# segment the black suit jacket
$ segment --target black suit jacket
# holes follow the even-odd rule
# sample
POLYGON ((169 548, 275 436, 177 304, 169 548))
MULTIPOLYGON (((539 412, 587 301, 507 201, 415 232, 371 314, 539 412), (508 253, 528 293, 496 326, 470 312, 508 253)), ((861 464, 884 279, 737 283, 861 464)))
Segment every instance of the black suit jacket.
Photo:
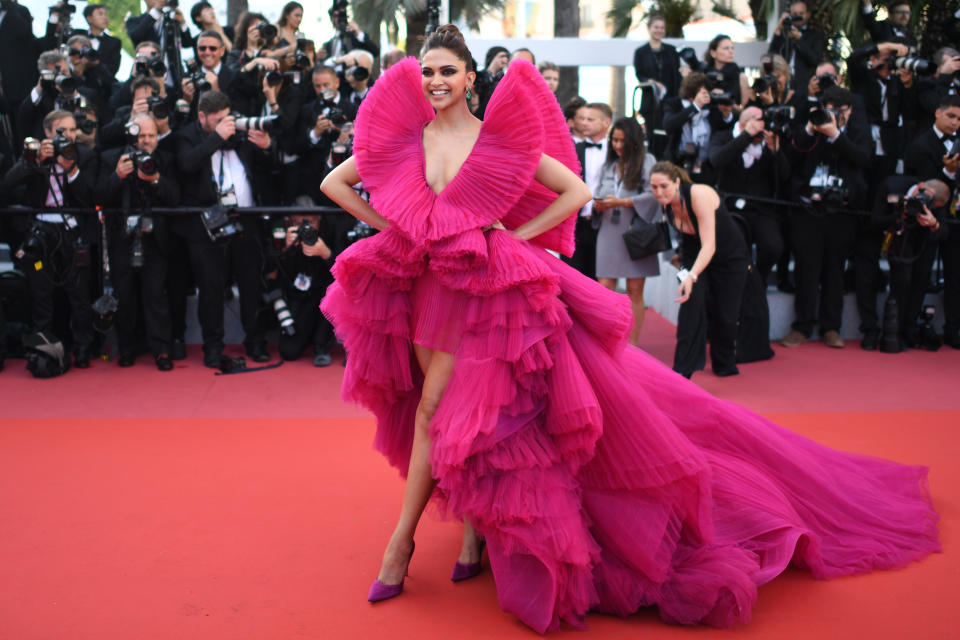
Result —
POLYGON ((867 13, 861 11, 861 18, 874 43, 891 42, 897 42, 905 44, 910 47, 915 49, 918 43, 916 37, 910 32, 894 26, 887 20, 877 21, 873 12, 867 13))
POLYGON ((121 56, 122 44, 121 40, 108 34, 104 33, 99 36, 87 36, 93 39, 99 40, 100 65, 106 69, 113 79, 118 72, 121 61, 121 56))
POLYGON ((854 51, 848 60, 848 77, 851 90, 863 98, 868 124, 879 126, 881 139, 885 154, 897 158, 902 157, 906 141, 905 128, 901 124, 901 116, 904 122, 914 120, 917 109, 917 92, 916 85, 909 88, 905 88, 898 75, 892 73, 886 81, 887 120, 883 119, 883 94, 880 83, 882 80, 878 74, 867 66, 870 47, 854 51))
POLYGON ((32 17, 28 9, 15 3, 6 13, 0 26, 0 79, 2 79, 2 92, 11 104, 19 103, 27 96, 39 77, 36 61, 39 52, 37 40, 32 31, 32 17))
POLYGON ((792 164, 793 168, 791 184, 794 197, 807 196, 810 192, 809 182, 819 164, 827 164, 831 175, 841 177, 848 191, 847 206, 852 209, 862 209, 867 203, 865 172, 869 166, 871 158, 871 148, 869 132, 864 125, 857 123, 854 119, 832 144, 825 136, 816 132, 811 136, 803 129, 795 136, 792 146, 792 164))
POLYGON ((769 53, 782 55, 789 62, 792 54, 795 54, 793 75, 791 79, 792 85, 795 89, 803 88, 805 90, 809 81, 817 66, 823 58, 826 48, 826 37, 822 31, 811 27, 807 27, 801 30, 801 36, 799 40, 793 40, 782 34, 774 36, 770 42, 769 53))
MULTIPOLYGON (((128 35, 133 43, 134 47, 147 40, 159 42, 159 36, 156 30, 156 19, 148 12, 138 16, 129 16, 125 22, 125 27, 128 35)), ((181 28, 181 47, 191 47, 194 43, 194 39, 187 27, 184 24, 181 28)))
MULTIPOLYGON (((105 151, 100 158, 100 170, 96 186, 96 203, 106 208, 129 208, 131 214, 141 213, 147 204, 154 206, 174 207, 178 204, 180 192, 174 157, 159 149, 152 154, 159 168, 160 180, 156 183, 148 183, 138 179, 136 171, 125 179, 119 178, 115 171, 120 157, 130 150, 126 148, 118 148, 105 151)), ((125 224, 124 215, 112 215, 107 217, 107 225, 115 232, 123 233, 125 224)), ((154 223, 156 232, 165 226, 166 216, 156 216, 154 223)))
POLYGON ((635 50, 633 61, 635 72, 638 82, 644 82, 650 80, 655 80, 661 82, 666 90, 665 98, 670 98, 676 96, 680 85, 679 58, 676 48, 663 42, 661 56, 661 65, 657 66, 655 56, 648 42, 635 50))
MULTIPOLYGON (((789 183, 791 168, 784 152, 775 154, 764 144, 761 157, 755 160, 749 168, 745 167, 742 154, 754 140, 746 131, 734 138, 732 129, 719 132, 711 137, 709 156, 711 164, 716 168, 717 188, 720 192, 746 194, 766 198, 777 198, 782 196, 781 188, 789 183)), ((778 211, 776 205, 748 200, 744 209, 770 214, 774 214, 778 211)), ((732 211, 737 210, 728 205, 728 209, 732 211)), ((789 141, 781 141, 783 145, 789 141)))
MULTIPOLYGON (((316 123, 318 116, 329 112, 320 99, 313 99, 301 107, 296 128, 296 135, 292 140, 295 144, 295 151, 300 157, 298 163, 300 174, 300 190, 302 194, 309 195, 317 205, 335 206, 320 189, 320 183, 328 171, 328 159, 332 144, 339 134, 331 129, 325 132, 316 144, 312 143, 309 135, 316 123)), ((341 93, 336 104, 344 113, 347 121, 352 121, 356 115, 354 107, 345 94, 341 93)))
POLYGON ((939 139, 931 126, 918 134, 907 146, 904 156, 905 173, 916 176, 921 179, 938 179, 946 182, 952 192, 958 183, 956 177, 952 178, 946 174, 942 159, 947 153, 946 145, 939 139))

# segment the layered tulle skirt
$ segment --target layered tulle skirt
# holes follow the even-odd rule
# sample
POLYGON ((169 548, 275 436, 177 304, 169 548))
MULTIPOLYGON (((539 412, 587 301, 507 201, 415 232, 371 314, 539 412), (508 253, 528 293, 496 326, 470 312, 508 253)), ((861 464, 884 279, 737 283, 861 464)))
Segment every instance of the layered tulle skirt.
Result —
POLYGON ((558 628, 561 621, 580 626, 589 609, 627 615, 644 606, 656 606, 665 621, 727 626, 748 620, 760 586, 794 563, 823 578, 901 566, 940 548, 926 481, 927 469, 829 449, 780 427, 746 409, 711 396, 624 340, 632 321, 628 301, 567 267, 564 263, 502 231, 473 232, 423 248, 390 228, 353 246, 338 258, 323 307, 349 354, 342 395, 371 409, 377 417, 376 447, 405 475, 422 381, 411 346, 415 343, 455 354, 455 367, 431 426, 431 470, 438 483, 434 499, 442 514, 470 521, 485 536, 501 605, 539 632, 558 628))

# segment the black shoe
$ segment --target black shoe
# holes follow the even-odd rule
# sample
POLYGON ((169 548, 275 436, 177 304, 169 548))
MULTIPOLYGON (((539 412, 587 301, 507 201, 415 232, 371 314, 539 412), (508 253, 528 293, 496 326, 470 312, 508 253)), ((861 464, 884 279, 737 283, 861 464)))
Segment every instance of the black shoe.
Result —
POLYGON ((954 331, 950 332, 947 332, 944 337, 944 343, 952 347, 952 348, 960 350, 960 331, 954 331))
POLYGON ((777 287, 778 291, 785 293, 791 294, 796 293, 796 288, 792 282, 787 278, 778 279, 777 283, 777 287))
POLYGON ((255 362, 261 363, 270 361, 270 357, 267 351, 266 344, 259 342, 246 346, 246 354, 255 362))
POLYGON ((727 377, 740 374, 737 366, 733 366, 729 368, 719 369, 714 369, 714 374, 719 377, 727 377))
POLYGON ((175 360, 180 360, 185 359, 187 354, 186 347, 184 340, 179 338, 174 338, 171 345, 170 359, 175 360))
POLYGON ((318 367, 325 367, 331 365, 332 359, 327 350, 319 346, 315 346, 314 353, 313 366, 318 367))
POLYGON ((76 348, 74 355, 74 366, 80 369, 85 369, 90 367, 90 356, 87 348, 76 348))
POLYGON ((222 357, 222 353, 219 349, 215 351, 204 351, 204 366, 215 369, 220 369, 222 357))
POLYGON ((122 352, 119 356, 117 362, 120 367, 130 367, 134 365, 136 357, 133 352, 122 352))
POLYGON ((878 332, 866 332, 861 341, 861 349, 869 351, 874 351, 878 350, 879 336, 878 332))
POLYGON ((166 354, 161 354, 154 357, 158 370, 163 371, 168 371, 172 370, 174 366, 171 358, 166 354))

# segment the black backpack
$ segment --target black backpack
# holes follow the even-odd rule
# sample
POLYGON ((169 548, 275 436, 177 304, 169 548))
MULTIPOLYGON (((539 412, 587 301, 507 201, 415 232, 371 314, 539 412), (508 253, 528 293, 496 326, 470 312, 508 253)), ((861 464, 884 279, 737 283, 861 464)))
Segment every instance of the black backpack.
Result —
POLYGON ((42 332, 36 332, 25 336, 23 341, 26 352, 27 368, 35 378, 49 378, 58 376, 66 372, 70 367, 70 357, 63 345, 60 341, 42 332))

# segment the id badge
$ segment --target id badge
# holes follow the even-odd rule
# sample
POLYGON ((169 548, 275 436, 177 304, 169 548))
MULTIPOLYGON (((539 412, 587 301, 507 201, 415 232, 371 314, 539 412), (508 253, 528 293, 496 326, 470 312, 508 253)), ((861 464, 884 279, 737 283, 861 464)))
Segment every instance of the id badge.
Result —
POLYGON ((310 288, 312 283, 312 279, 309 275, 302 273, 298 273, 294 281, 294 285, 296 289, 303 292, 307 292, 310 288))
POLYGON ((220 194, 220 202, 221 206, 226 207, 237 207, 238 201, 234 187, 230 187, 228 190, 220 194))

